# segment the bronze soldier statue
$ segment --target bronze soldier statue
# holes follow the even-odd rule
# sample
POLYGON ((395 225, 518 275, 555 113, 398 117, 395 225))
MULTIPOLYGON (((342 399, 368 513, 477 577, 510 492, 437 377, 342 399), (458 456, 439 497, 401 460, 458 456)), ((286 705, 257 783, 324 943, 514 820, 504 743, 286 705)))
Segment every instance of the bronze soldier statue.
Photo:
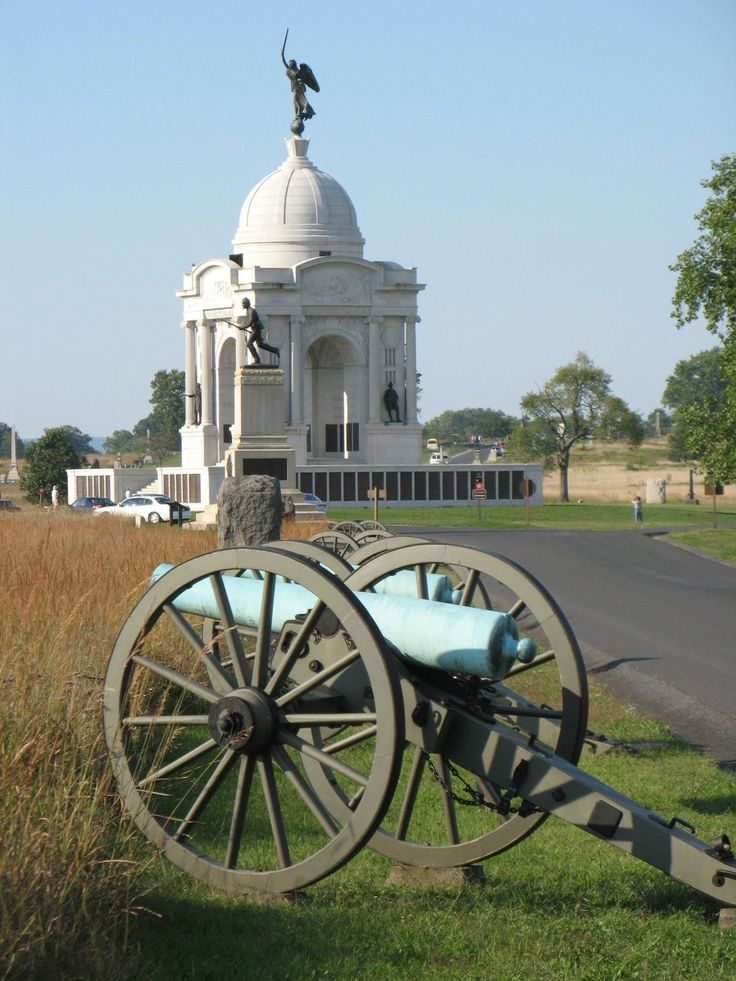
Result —
POLYGON ((397 392, 393 387, 393 383, 389 381, 383 396, 383 401, 389 417, 389 422, 394 421, 393 414, 395 413, 396 417, 395 421, 400 423, 399 410, 399 396, 397 392))

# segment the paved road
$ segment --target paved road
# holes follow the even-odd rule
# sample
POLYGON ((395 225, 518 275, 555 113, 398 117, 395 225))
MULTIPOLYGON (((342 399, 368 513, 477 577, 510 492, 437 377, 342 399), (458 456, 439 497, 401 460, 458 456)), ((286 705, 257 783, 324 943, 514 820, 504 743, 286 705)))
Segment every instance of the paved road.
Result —
POLYGON ((404 529, 410 534, 473 546, 511 558, 537 577, 556 599, 574 629, 591 675, 632 701, 646 713, 669 724, 687 742, 704 750, 723 766, 736 771, 736 568, 709 560, 668 544, 650 532, 467 532, 432 529, 404 529))

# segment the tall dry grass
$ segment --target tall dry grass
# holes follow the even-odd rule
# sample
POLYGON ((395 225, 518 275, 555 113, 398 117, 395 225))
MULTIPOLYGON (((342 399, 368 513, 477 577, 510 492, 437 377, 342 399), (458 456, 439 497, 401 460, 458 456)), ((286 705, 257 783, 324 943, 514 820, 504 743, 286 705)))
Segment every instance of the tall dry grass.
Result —
MULTIPOLYGON (((147 586, 151 572, 161 562, 177 563, 217 547, 214 531, 192 531, 162 526, 136 528, 129 521, 65 513, 32 511, 4 516, 0 524, 0 887, 0 977, 121 978, 139 975, 126 947, 128 917, 140 901, 147 851, 120 807, 108 766, 102 731, 103 682, 107 660, 119 628, 147 586)), ((293 522, 283 528, 282 537, 302 538, 325 527, 325 522, 297 526, 293 522)))
POLYGON ((161 561, 177 562, 215 547, 213 532, 193 533, 165 527, 135 529, 132 524, 106 518, 39 513, 6 516, 0 524, 0 916, 0 977, 114 977, 127 975, 131 963, 114 955, 125 950, 127 915, 139 900, 142 861, 132 859, 130 826, 121 813, 107 766, 101 728, 101 706, 106 662, 119 627, 146 586, 151 570, 161 561))

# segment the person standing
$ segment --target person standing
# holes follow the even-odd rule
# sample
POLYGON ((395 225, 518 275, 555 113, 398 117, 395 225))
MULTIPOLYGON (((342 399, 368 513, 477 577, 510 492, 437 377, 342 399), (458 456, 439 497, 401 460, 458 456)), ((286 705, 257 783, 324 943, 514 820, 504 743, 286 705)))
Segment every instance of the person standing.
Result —
POLYGON ((57 485, 53 485, 51 492, 51 502, 53 510, 56 510, 58 506, 59 494, 57 485))
POLYGON ((636 495, 632 502, 634 510, 634 519, 636 524, 643 523, 642 500, 640 496, 636 495))

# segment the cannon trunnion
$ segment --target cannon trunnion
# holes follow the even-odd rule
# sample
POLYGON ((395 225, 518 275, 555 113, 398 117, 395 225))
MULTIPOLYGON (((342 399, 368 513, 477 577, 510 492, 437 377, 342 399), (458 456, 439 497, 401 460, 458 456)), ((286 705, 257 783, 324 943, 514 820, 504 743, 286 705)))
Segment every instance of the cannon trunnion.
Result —
POLYGON ((348 561, 313 544, 280 542, 266 547, 219 550, 162 570, 119 632, 107 670, 104 707, 105 734, 119 788, 136 824, 164 855, 190 874, 232 893, 287 893, 314 883, 339 868, 365 845, 403 864, 444 867, 477 863, 519 843, 551 814, 649 863, 725 905, 736 905, 736 862, 725 834, 712 847, 599 782, 576 766, 587 731, 587 686, 581 657, 569 624, 543 586, 514 563, 470 548, 387 538, 351 553, 348 561))

